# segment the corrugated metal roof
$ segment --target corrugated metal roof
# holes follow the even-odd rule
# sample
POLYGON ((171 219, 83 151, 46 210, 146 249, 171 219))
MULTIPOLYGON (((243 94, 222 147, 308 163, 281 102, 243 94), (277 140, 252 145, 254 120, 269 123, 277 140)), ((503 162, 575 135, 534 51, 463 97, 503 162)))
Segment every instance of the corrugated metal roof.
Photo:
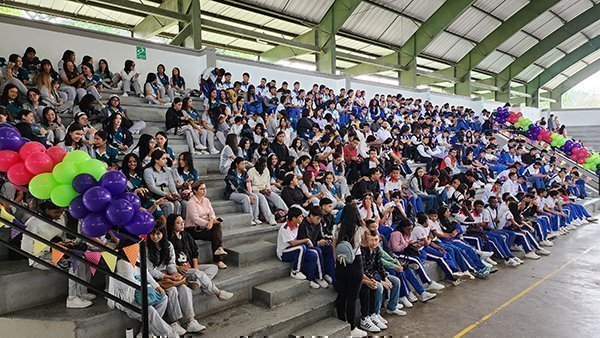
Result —
POLYGON ((557 46, 560 50, 562 50, 567 53, 571 52, 588 41, 587 36, 586 38, 583 34, 577 33, 572 36, 557 46))
POLYGON ((515 56, 519 56, 526 52, 530 48, 539 42, 534 38, 530 36, 523 32, 519 31, 512 36, 499 46, 498 50, 503 51, 515 56))
POLYGON ((477 9, 470 7, 455 19, 447 29, 449 31, 465 37, 472 40, 480 41, 502 23, 499 21, 477 9))
POLYGON ((542 72, 545 70, 541 67, 535 64, 533 64, 527 67, 527 68, 517 75, 516 79, 521 80, 527 82, 531 81, 533 79, 542 72))
POLYGON ((555 88, 567 79, 568 77, 562 74, 560 74, 558 75, 547 83, 544 87, 552 90, 555 88))
POLYGON ((428 19, 444 2, 444 0, 373 0, 373 2, 389 8, 395 11, 417 19, 420 21, 424 21, 428 19))
POLYGON ((586 57, 581 60, 588 63, 592 63, 599 59, 600 59, 600 49, 598 50, 597 50, 586 57))
POLYGON ((563 74, 569 77, 572 76, 579 71, 586 67, 588 64, 582 61, 580 61, 567 68, 563 73, 563 74))
POLYGON ((477 0, 473 5, 505 21, 513 15, 519 10, 523 7, 528 4, 529 0, 477 0))
POLYGON ((550 12, 545 12, 532 21, 523 28, 523 32, 524 31, 533 35, 539 39, 543 39, 549 35, 564 24, 562 21, 550 12))
POLYGON ((281 13, 285 13, 307 20, 318 22, 320 21, 334 1, 335 0, 304 0, 300 1, 278 0, 238 0, 238 1, 269 9, 281 13))
POLYGON ((498 51, 494 51, 480 63, 478 68, 486 70, 491 72, 496 73, 500 72, 512 62, 514 61, 514 58, 504 53, 498 51))
POLYGON ((342 27, 343 30, 346 30, 352 33, 373 39, 378 40, 381 36, 394 22, 398 15, 384 9, 362 2, 346 21, 342 27))
POLYGON ((456 44, 458 44, 461 39, 460 37, 444 32, 442 32, 430 43, 424 51, 425 54, 441 58, 449 51, 454 48, 456 44))
POLYGON ((593 6, 590 1, 574 0, 562 0, 550 9, 556 14, 566 21, 570 21, 585 11, 593 6))
POLYGON ((537 60, 536 61, 535 63, 543 67, 547 68, 551 66, 554 63, 565 56, 565 54, 560 50, 556 48, 555 48, 537 60))
POLYGON ((583 33, 587 36, 591 38, 592 38, 600 34, 600 20, 593 24, 583 29, 582 32, 583 33))
POLYGON ((398 16, 395 20, 385 31, 379 38, 380 41, 395 45, 404 45, 409 38, 416 32, 419 27, 414 21, 408 18, 402 16, 398 16))

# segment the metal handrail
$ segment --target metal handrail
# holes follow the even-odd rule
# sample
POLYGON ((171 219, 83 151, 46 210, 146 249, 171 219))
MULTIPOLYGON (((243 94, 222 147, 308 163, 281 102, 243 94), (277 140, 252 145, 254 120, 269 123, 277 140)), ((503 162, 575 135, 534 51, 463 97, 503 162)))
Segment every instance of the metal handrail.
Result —
MULTIPOLYGON (((58 272, 64 275, 68 278, 129 309, 141 315, 142 328, 141 331, 144 338, 149 338, 149 331, 147 273, 147 264, 146 241, 129 235, 123 235, 124 237, 134 239, 134 242, 139 242, 140 248, 140 274, 141 280, 139 285, 84 258, 69 252, 68 248, 56 244, 28 230, 24 227, 19 226, 0 217, 0 223, 15 229, 32 238, 54 249, 58 250, 87 265, 135 289, 141 290, 142 300, 141 308, 127 302, 104 291, 97 288, 91 284, 39 258, 34 255, 14 246, 5 240, 0 239, 0 244, 5 246, 50 269, 58 272)), ((70 229, 42 215, 36 213, 12 201, 0 196, 0 200, 5 201, 20 210, 24 211, 33 217, 37 218, 78 238, 89 244, 114 255, 122 259, 127 259, 125 255, 118 252, 107 247, 103 246, 84 235, 70 229)))

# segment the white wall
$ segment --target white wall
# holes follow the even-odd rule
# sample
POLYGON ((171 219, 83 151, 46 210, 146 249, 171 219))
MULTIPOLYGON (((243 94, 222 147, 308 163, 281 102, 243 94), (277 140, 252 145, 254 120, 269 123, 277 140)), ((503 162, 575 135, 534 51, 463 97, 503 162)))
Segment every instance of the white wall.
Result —
POLYGON ((452 106, 462 106, 466 108, 470 108, 476 112, 476 113, 480 113, 483 109, 483 105, 481 99, 474 99, 467 97, 443 93, 434 92, 430 92, 429 99, 434 105, 438 105, 442 106, 443 104, 448 103, 452 106))
POLYGON ((166 71, 169 75, 174 66, 180 67, 181 73, 189 87, 197 87, 197 79, 199 75, 206 67, 206 56, 196 52, 191 53, 185 49, 172 47, 168 48, 144 41, 89 32, 74 28, 59 27, 36 22, 28 22, 28 26, 11 24, 12 18, 7 18, 3 16, 0 25, 1 36, 0 41, 0 54, 8 59, 8 55, 14 53, 22 55, 27 47, 31 46, 36 49, 38 57, 49 59, 56 66, 66 48, 76 52, 78 65, 85 54, 94 57, 94 66, 97 66, 98 60, 102 58, 107 60, 110 69, 114 72, 122 69, 125 60, 130 59, 136 63, 136 70, 142 73, 145 80, 145 74, 151 71, 155 72, 157 64, 162 63, 166 66, 166 71), (147 60, 136 59, 136 45, 147 46, 147 60), (64 32, 58 32, 52 28, 56 28, 64 32))
POLYGON ((416 89, 390 85, 390 84, 370 82, 370 81, 363 80, 351 79, 352 84, 351 88, 355 90, 364 90, 368 99, 372 98, 376 94, 380 94, 389 95, 387 94, 395 95, 399 93, 403 95, 403 97, 422 98, 420 99, 426 100, 428 96, 428 91, 416 89))
POLYGON ((572 109, 550 110, 546 115, 552 114, 557 115, 561 123, 567 126, 595 126, 600 125, 600 108, 591 108, 589 109, 572 109))

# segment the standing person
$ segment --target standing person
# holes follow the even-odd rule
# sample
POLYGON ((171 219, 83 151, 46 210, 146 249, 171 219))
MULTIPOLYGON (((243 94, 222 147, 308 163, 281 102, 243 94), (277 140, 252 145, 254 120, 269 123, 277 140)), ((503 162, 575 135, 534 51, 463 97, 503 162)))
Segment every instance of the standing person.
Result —
MULTIPOLYGON (((65 231, 60 228, 50 225, 45 221, 35 216, 30 218, 25 224, 27 230, 49 241, 69 247, 75 244, 75 240, 67 240, 65 231)), ((68 286, 69 285, 68 297, 66 303, 66 307, 72 309, 86 308, 93 305, 91 301, 95 299, 95 295, 88 293, 87 288, 69 278, 68 286)), ((64 208, 59 207, 49 201, 45 201, 40 204, 40 214, 45 217, 66 227, 66 219, 64 213, 64 208)), ((71 263, 69 271, 70 274, 89 282, 91 278, 91 272, 89 268, 86 264, 80 263, 76 270, 71 263)), ((21 243, 21 249, 33 255, 34 253, 34 239, 24 234, 21 243)), ((52 264, 52 258, 51 249, 47 247, 37 254, 37 257, 47 262, 52 264)), ((48 270, 48 268, 32 260, 29 260, 29 265, 37 269, 48 270)), ((60 260, 59 267, 62 261, 60 260)))
POLYGON ((222 231, 220 218, 217 218, 213 209, 210 201, 206 196, 206 184, 201 179, 192 184, 192 195, 188 203, 186 215, 187 224, 186 225, 186 232, 190 234, 195 240, 201 240, 210 241, 213 254, 213 261, 219 269, 224 269, 228 266, 222 261, 222 257, 228 253, 223 249, 222 242, 222 231))
POLYGON ((355 203, 347 204, 341 212, 341 223, 335 226, 333 232, 334 237, 332 245, 334 248, 341 242, 348 242, 354 255, 354 259, 351 263, 341 262, 338 260, 335 270, 336 280, 335 288, 337 292, 336 307, 337 315, 340 320, 348 322, 351 327, 351 337, 367 337, 366 332, 357 327, 355 319, 356 302, 359 296, 364 273, 363 269, 360 244, 365 227, 355 203))
POLYGON ((164 225, 158 224, 149 235, 150 240, 148 244, 148 271, 153 278, 158 282, 164 285, 174 284, 179 286, 164 287, 164 291, 167 296, 168 302, 166 313, 166 319, 173 330, 179 335, 183 335, 188 332, 199 332, 206 328, 195 320, 195 315, 193 307, 193 298, 191 289, 184 284, 180 284, 185 277, 179 272, 175 263, 176 258, 174 249, 172 244, 168 241, 164 225), (187 330, 182 327, 182 323, 187 323, 187 330))

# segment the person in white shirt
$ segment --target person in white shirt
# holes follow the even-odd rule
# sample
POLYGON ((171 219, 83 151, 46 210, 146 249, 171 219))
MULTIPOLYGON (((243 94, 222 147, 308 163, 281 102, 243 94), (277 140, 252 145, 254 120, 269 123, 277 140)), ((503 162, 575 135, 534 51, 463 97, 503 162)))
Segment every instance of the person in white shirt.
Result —
MULTIPOLYGON (((41 237, 48 241, 68 247, 75 246, 75 240, 66 240, 66 232, 62 229, 51 225, 37 216, 33 216, 26 221, 25 226, 28 231, 41 237)), ((72 309, 86 308, 92 305, 91 301, 95 299, 95 295, 88 293, 87 288, 71 279, 68 280, 68 297, 66 303, 66 307, 72 309)), ((35 252, 36 240, 24 233, 21 243, 22 250, 36 256, 40 259, 50 264, 53 264, 52 256, 50 247, 46 245, 40 252, 35 252)), ((40 204, 40 208, 42 216, 46 217, 63 226, 67 225, 64 213, 64 208, 60 207, 49 201, 45 201, 40 204)), ((69 269, 69 273, 87 282, 91 280, 91 272, 87 264, 80 263, 75 270, 72 264, 69 269)), ((28 264, 35 268, 43 270, 50 270, 46 266, 30 259, 28 264)), ((62 265, 62 260, 58 262, 58 266, 62 265)))
POLYGON ((383 142, 388 139, 392 137, 390 130, 390 126, 388 122, 384 121, 379 129, 375 134, 376 139, 381 142, 383 142))
POLYGON ((531 182, 536 189, 543 188, 545 187, 544 179, 548 177, 548 175, 546 174, 542 174, 540 171, 542 164, 541 162, 534 162, 532 165, 528 166, 525 170, 525 175, 526 175, 529 182, 531 182))
POLYGON ((293 278, 299 280, 306 280, 309 274, 312 278, 316 269, 316 264, 318 260, 318 256, 315 251, 309 251, 308 248, 316 244, 311 242, 308 238, 297 240, 298 228, 303 219, 302 212, 299 208, 291 207, 288 212, 287 219, 285 223, 281 225, 278 232, 276 249, 278 258, 283 262, 293 263, 292 269, 290 275, 293 278), (301 270, 307 273, 306 276, 301 270))
POLYGON ((519 191, 519 185, 517 182, 517 173, 510 173, 507 180, 503 183, 501 192, 504 193, 509 192, 512 196, 516 196, 519 191))
POLYGON ((487 235, 490 242, 490 248, 496 256, 504 260, 505 265, 511 267, 515 267, 523 263, 522 261, 513 255, 510 248, 514 242, 515 235, 499 227, 499 215, 498 204, 499 198, 495 196, 491 196, 488 200, 488 205, 482 212, 482 221, 485 223, 483 227, 484 229, 484 233, 487 235))

